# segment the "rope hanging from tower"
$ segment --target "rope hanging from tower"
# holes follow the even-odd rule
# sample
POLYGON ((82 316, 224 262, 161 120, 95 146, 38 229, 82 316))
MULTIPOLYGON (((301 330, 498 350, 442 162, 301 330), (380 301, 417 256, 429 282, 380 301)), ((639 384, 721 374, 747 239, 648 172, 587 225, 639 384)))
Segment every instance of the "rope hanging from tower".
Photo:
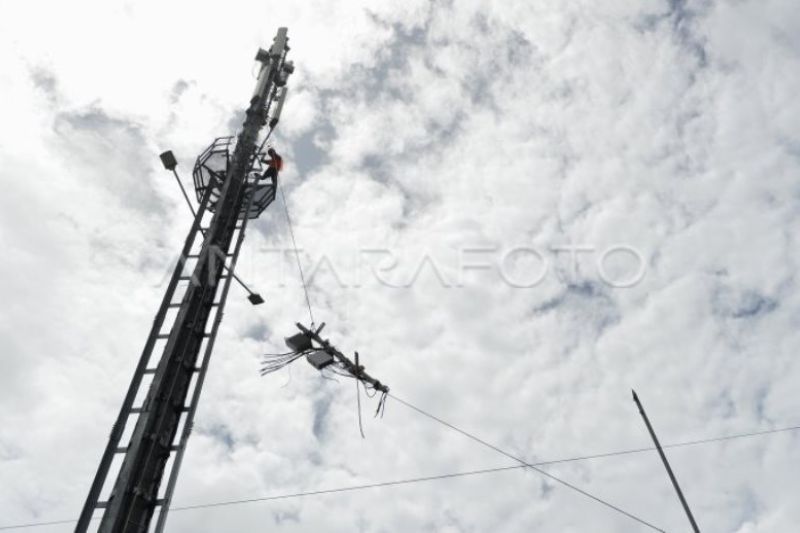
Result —
POLYGON ((278 185, 290 234, 297 265, 304 293, 309 315, 311 328, 315 328, 315 323, 311 306, 308 289, 301 263, 299 257, 299 253, 294 234, 293 227, 286 200, 280 180, 279 179, 278 185))

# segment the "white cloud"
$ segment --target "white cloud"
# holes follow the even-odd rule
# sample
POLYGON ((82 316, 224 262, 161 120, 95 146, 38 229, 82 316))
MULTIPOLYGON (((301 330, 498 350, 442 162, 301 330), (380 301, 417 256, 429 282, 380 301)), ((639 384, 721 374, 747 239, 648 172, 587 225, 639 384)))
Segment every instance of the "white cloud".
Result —
MULTIPOLYGON (((0 409, 0 479, 1 525, 77 515, 159 299, 162 280, 189 224, 181 196, 155 158, 162 149, 174 149, 187 180, 193 157, 215 136, 229 134, 251 88, 252 57, 257 46, 268 46, 276 25, 288 25, 296 74, 275 143, 288 157, 284 180, 307 273, 319 265, 310 290, 315 315, 342 350, 359 350, 369 369, 400 396, 523 457, 549 459, 645 446, 650 443, 628 392, 636 386, 665 442, 796 424, 797 347, 796 240, 798 209, 798 20, 790 2, 684 3, 471 3, 367 6, 354 2, 284 4, 241 1, 217 10, 182 2, 55 4, 0 12, 0 115, 2 285, 0 409), (620 243, 635 248, 646 263, 643 281, 629 290, 604 284, 597 265, 602 252, 620 243), (503 253, 521 245, 540 251, 546 268, 543 283, 526 290, 503 283, 503 253), (429 258, 412 287, 388 287, 369 275, 374 256, 356 279, 360 249, 386 248, 397 262, 390 279, 407 279, 429 258), (489 265, 464 277, 464 287, 442 288, 438 276, 461 280, 459 249, 494 247, 471 258, 489 265), (573 269, 564 245, 588 246, 573 269)), ((508 460, 389 401, 384 420, 372 421, 373 402, 365 407, 366 442, 357 433, 352 382, 324 382, 305 363, 268 378, 257 377, 258 354, 275 350, 307 313, 291 255, 269 253, 290 244, 278 202, 250 230, 239 271, 268 301, 253 309, 234 286, 178 486, 175 505, 245 498, 510 464, 508 460)), ((353 493, 173 513, 169 526, 177 531, 216 531, 265 524, 280 530, 633 531, 637 524, 530 472, 514 472, 353 493)), ((792 531, 797 521, 797 435, 780 434, 669 451, 702 529, 738 531, 792 531)), ((560 465, 549 470, 670 531, 685 529, 685 520, 655 454, 645 454, 560 465)), ((609 271, 630 269, 609 259, 609 271)))

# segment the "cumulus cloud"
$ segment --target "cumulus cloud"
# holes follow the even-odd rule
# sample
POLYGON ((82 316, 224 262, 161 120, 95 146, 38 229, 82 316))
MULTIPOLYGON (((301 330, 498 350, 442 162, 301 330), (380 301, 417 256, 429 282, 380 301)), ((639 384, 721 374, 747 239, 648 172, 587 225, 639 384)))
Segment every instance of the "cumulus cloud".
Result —
MULTIPOLYGON (((284 182, 317 322, 344 351, 358 350, 368 368, 400 396, 528 460, 544 460, 646 446, 650 443, 628 392, 637 388, 663 441, 669 442, 797 424, 797 263, 800 48, 797 11, 789 1, 737 2, 409 3, 378 7, 357 2, 283 4, 241 1, 216 11, 188 4, 85 2, 49 6, 50 16, 6 5, 0 18, 0 116, 2 287, 0 400, 0 507, 6 524, 75 517, 82 503, 189 220, 174 182, 158 168, 157 153, 173 148, 185 179, 195 156, 216 136, 233 134, 250 91, 254 50, 268 45, 276 25, 288 25, 296 70, 275 144, 287 159, 284 182), (608 282, 638 278, 628 288, 608 282)), ((509 460, 390 401, 384 419, 372 420, 365 406, 367 441, 358 435, 353 383, 324 381, 305 363, 264 379, 257 376, 258 354, 277 349, 307 313, 279 200, 250 228, 239 270, 268 300, 256 309, 233 287, 175 496, 175 505, 248 498, 511 464, 509 460)), ((250 529, 353 531, 635 531, 638 524, 532 472, 514 470, 485 476, 319 497, 174 512, 169 524, 176 532, 250 529)), ((669 450, 670 458, 703 530, 792 532, 797 522, 797 435, 779 435, 669 450)), ((670 531, 685 529, 685 520, 656 455, 642 454, 549 466, 548 470, 670 531)))

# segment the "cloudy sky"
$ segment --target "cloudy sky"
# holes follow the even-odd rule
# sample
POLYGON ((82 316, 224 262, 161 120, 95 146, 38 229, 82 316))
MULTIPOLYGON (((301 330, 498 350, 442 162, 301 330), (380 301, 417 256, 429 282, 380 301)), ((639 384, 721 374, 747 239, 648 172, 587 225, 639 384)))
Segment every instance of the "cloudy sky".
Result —
MULTIPOLYGON (((528 461, 558 459, 650 446, 650 440, 629 394, 636 387, 664 443, 794 426, 799 424, 800 302, 796 272, 800 260, 800 11, 792 0, 455 2, 288 2, 232 0, 224 3, 79 1, 0 3, 0 280, 0 526, 77 518, 190 219, 174 180, 159 166, 158 152, 173 149, 187 184, 194 159, 215 136, 235 134, 254 83, 254 53, 270 44, 277 26, 288 26, 295 73, 275 144, 287 161, 282 174, 316 318, 342 350, 359 350, 368 369, 402 398, 528 461)), ((383 419, 372 420, 373 401, 364 406, 366 441, 358 433, 353 383, 324 380, 306 363, 263 379, 257 375, 260 354, 279 350, 297 321, 309 321, 279 200, 250 228, 238 272, 268 300, 255 308, 233 287, 175 496, 178 507, 513 465, 512 461, 390 400, 383 419)), ((256 531, 615 532, 648 530, 634 521, 531 471, 514 471, 322 496, 173 512, 168 527, 179 532, 256 531)), ((670 459, 703 531, 790 532, 800 523, 800 434, 789 432, 669 450, 670 459)), ((567 463, 546 470, 672 533, 689 527, 655 452, 567 463)), ((70 523, 33 529, 71 532, 70 523)))

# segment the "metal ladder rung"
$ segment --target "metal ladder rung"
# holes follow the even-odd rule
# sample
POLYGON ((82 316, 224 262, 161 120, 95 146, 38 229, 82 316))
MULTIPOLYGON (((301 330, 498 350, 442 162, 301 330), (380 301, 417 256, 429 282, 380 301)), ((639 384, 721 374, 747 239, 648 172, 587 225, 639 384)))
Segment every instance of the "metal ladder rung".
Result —
MULTIPOLYGON (((140 414, 144 412, 144 408, 140 407, 131 407, 130 411, 129 411, 131 415, 136 415, 140 414)), ((185 405, 179 409, 181 413, 188 413, 190 408, 185 405)), ((192 369, 193 372, 199 372, 203 368, 197 366, 192 369)))
MULTIPOLYGON (((118 447, 115 449, 115 453, 127 453, 128 451, 128 447, 118 447)), ((170 452, 177 451, 181 448, 179 444, 174 444, 169 446, 169 448, 168 448, 170 452)))
MULTIPOLYGON (((98 501, 95 505, 96 510, 97 509, 105 509, 108 507, 109 503, 108 501, 98 501)), ((165 500, 163 499, 157 499, 152 503, 156 506, 163 506, 165 500)))
MULTIPOLYGON (((180 308, 182 305, 182 303, 172 303, 168 305, 168 308, 180 308)), ((215 302, 211 304, 211 307, 217 307, 220 305, 219 302, 215 302)))
MULTIPOLYGON (((170 335, 168 334, 161 334, 156 336, 157 339, 168 339, 170 335)), ((212 334, 208 333, 205 333, 206 332, 202 333, 202 338, 208 338, 212 334)), ((154 369, 148 369, 144 371, 146 372, 144 373, 151 373, 155 371, 154 369)), ((212 304, 212 307, 216 307, 220 304, 212 304)))
MULTIPOLYGON (((140 414, 144 412, 143 407, 134 407, 130 409, 130 413, 133 414, 140 414)), ((188 412, 190 408, 187 406, 183 406, 178 410, 181 412, 188 412)))
POLYGON ((156 372, 156 368, 148 368, 143 371, 143 374, 153 374, 156 372))
MULTIPOLYGON (((190 254, 186 256, 186 259, 199 259, 200 255, 198 254, 190 254)), ((234 254, 232 253, 229 253, 225 254, 225 257, 229 257, 227 258, 233 257, 234 254)))

